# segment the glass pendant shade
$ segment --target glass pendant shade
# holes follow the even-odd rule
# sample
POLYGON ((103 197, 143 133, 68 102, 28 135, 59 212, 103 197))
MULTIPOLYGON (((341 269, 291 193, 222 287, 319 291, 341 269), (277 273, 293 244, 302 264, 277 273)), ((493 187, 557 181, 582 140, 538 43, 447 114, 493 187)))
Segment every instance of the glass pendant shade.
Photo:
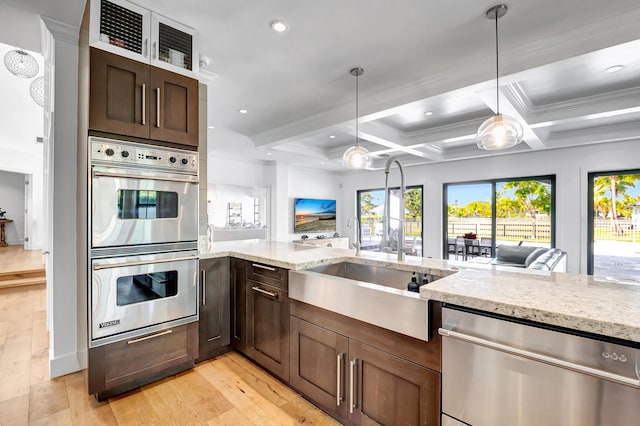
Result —
POLYGON ((29 88, 30 94, 32 98, 39 106, 44 107, 44 77, 40 76, 32 81, 29 88))
POLYGON ((513 117, 508 115, 496 114, 483 122, 479 128, 476 137, 477 144, 478 148, 488 150, 496 150, 509 148, 514 146, 521 142, 523 137, 523 128, 519 121, 513 117))
POLYGON ((357 144, 347 149, 343 155, 343 163, 347 168, 352 169, 362 169, 367 168, 371 166, 371 156, 368 150, 361 146, 357 144))
POLYGON ((22 78, 33 78, 39 71, 39 66, 35 58, 23 50, 14 50, 6 53, 4 57, 4 63, 7 69, 13 74, 22 78))

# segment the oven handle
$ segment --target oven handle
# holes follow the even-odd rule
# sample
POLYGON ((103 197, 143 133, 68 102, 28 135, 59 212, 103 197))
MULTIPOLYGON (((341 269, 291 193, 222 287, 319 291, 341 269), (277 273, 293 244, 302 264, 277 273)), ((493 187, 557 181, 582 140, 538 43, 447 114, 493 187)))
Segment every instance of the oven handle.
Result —
POLYGON ((199 259, 197 256, 187 256, 183 257, 154 260, 140 261, 136 261, 114 264, 93 264, 93 270, 97 271, 98 270, 117 268, 125 267, 138 266, 153 264, 165 263, 182 261, 193 260, 199 259))
POLYGON ((199 182, 196 180, 192 180, 184 178, 177 178, 154 176, 144 176, 132 174, 103 172, 94 171, 94 177, 105 177, 124 178, 133 179, 154 180, 176 182, 182 182, 196 184, 199 182))
POLYGON ((589 375, 601 379, 636 388, 640 388, 640 380, 631 379, 624 376, 559 359, 530 351, 513 347, 451 330, 443 328, 439 328, 438 332, 441 336, 448 337, 485 347, 509 354, 518 356, 562 368, 589 375))

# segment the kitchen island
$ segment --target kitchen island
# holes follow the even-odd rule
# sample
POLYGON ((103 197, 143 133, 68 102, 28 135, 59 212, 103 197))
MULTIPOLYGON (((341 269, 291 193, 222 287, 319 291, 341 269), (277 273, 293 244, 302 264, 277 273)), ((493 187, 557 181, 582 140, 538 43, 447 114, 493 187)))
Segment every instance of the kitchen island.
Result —
POLYGON ((407 256, 401 263, 393 254, 363 251, 359 257, 350 250, 257 240, 209 244, 200 250, 201 265, 231 257, 230 278, 232 349, 237 349, 344 424, 361 424, 373 421, 383 424, 465 425, 512 425, 564 424, 577 425, 626 424, 640 415, 637 399, 640 386, 637 359, 640 354, 640 286, 598 281, 595 277, 407 256), (412 273, 430 282, 420 287, 420 295, 405 290, 412 273), (612 423, 602 423, 599 419, 603 414, 612 423), (539 410, 542 399, 547 410, 539 410))
POLYGON ((268 264, 293 270, 301 270, 344 261, 433 274, 445 277, 421 288, 420 293, 423 298, 541 323, 640 343, 640 286, 632 284, 611 283, 586 275, 536 271, 482 264, 471 264, 453 261, 407 256, 405 262, 398 262, 395 255, 376 252, 363 252, 356 258, 353 250, 306 246, 291 243, 256 240, 213 243, 200 248, 200 259, 230 256, 251 261, 263 262, 268 264))

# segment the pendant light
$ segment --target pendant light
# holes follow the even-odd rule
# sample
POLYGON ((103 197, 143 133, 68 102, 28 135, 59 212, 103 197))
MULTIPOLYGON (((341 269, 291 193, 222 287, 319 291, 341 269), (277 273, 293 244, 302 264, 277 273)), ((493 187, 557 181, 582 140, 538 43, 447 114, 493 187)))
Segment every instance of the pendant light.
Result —
POLYGON ((371 155, 367 149, 359 145, 359 132, 358 128, 359 120, 359 92, 358 79, 364 72, 363 68, 357 67, 350 70, 350 74, 356 78, 356 97, 355 140, 355 144, 346 150, 343 156, 343 164, 350 169, 364 169, 370 167, 371 163, 371 155))
POLYGON ((7 69, 13 74, 22 78, 31 78, 38 74, 39 66, 35 58, 21 49, 20 49, 7 52, 4 57, 4 63, 7 69))
POLYGON ((496 114, 482 123, 477 132, 476 139, 478 148, 489 150, 496 150, 509 148, 514 146, 521 142, 523 137, 523 131, 521 123, 515 118, 511 116, 501 114, 499 108, 499 60, 498 37, 498 19, 504 16, 508 9, 506 4, 499 4, 486 11, 486 18, 495 20, 496 65, 496 114))

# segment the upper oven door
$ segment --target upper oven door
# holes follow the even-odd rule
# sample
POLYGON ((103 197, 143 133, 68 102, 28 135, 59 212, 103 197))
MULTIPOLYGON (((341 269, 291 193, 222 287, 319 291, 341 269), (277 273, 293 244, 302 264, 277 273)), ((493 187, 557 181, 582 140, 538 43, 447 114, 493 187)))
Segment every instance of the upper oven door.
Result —
POLYGON ((90 302, 91 306, 91 335, 92 345, 111 342, 117 340, 116 335, 126 338, 131 336, 133 331, 178 321, 195 321, 197 317, 197 275, 198 265, 197 252, 184 251, 151 255, 132 256, 92 260, 92 270, 90 302))
POLYGON ((91 210, 92 234, 92 248, 191 241, 198 240, 198 183, 197 176, 113 167, 92 166, 91 210))

